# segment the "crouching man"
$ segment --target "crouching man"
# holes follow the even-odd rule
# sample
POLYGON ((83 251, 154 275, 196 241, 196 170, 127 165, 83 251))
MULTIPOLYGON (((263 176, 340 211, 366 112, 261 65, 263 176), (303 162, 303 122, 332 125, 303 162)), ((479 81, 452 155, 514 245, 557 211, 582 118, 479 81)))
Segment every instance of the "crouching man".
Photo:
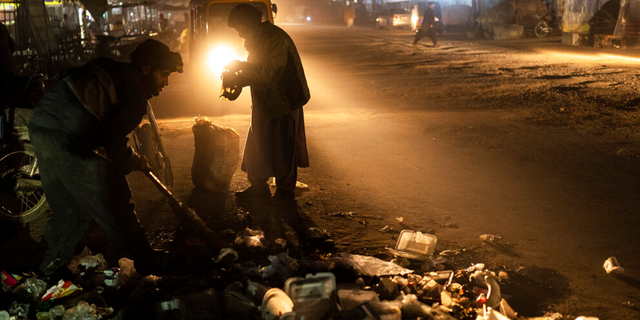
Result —
POLYGON ((52 274, 76 255, 75 247, 93 220, 108 235, 110 239, 133 258, 138 272, 145 273, 156 267, 163 253, 154 251, 149 244, 135 211, 131 191, 125 176, 133 170, 150 170, 145 158, 137 155, 127 144, 129 133, 139 125, 147 110, 147 100, 159 94, 168 83, 171 72, 182 72, 183 63, 179 53, 171 52, 166 45, 151 39, 140 44, 130 55, 131 63, 117 62, 108 58, 98 58, 74 70, 60 80, 51 91, 38 104, 29 126, 31 140, 36 148, 44 192, 54 214, 44 230, 48 247, 39 270, 46 275, 52 274), (100 148, 106 152, 102 153, 95 152, 100 148))

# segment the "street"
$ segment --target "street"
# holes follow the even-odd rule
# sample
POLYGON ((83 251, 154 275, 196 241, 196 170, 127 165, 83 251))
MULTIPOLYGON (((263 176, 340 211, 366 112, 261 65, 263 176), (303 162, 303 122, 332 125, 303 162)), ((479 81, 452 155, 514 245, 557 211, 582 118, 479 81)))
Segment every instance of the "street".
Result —
MULTIPOLYGON (((299 181, 309 186, 297 191, 297 211, 304 226, 327 230, 335 244, 334 251, 372 255, 392 259, 386 248, 394 247, 400 230, 409 229, 437 235, 436 253, 451 249, 449 264, 462 269, 476 263, 506 270, 514 280, 501 291, 516 312, 526 317, 542 316, 547 311, 574 316, 592 316, 601 319, 640 319, 640 216, 640 166, 640 100, 637 93, 640 60, 629 50, 607 50, 561 45, 559 37, 508 41, 477 40, 444 35, 436 48, 426 38, 415 48, 410 45, 414 35, 407 30, 285 25, 300 51, 312 96, 304 111, 311 167, 299 170, 299 181), (626 273, 615 277, 603 271, 604 260, 615 255, 626 273), (480 235, 493 235, 494 241, 482 241, 480 235), (380 231, 388 225, 393 231, 380 231)), ((195 115, 209 116, 214 123, 238 130, 242 149, 250 120, 250 106, 247 99, 210 106, 196 105, 190 97, 186 75, 189 71, 187 63, 184 75, 173 76, 161 95, 151 100, 172 162, 175 196, 184 199, 218 231, 236 227, 224 224, 240 213, 250 212, 267 238, 288 238, 292 245, 302 240, 295 224, 274 222, 279 212, 257 207, 242 207, 234 202, 233 193, 249 186, 244 173, 237 169, 229 194, 212 196, 194 193, 191 175, 194 148, 192 128, 195 115)), ((150 237, 161 240, 174 225, 175 215, 149 181, 139 172, 129 176, 139 217, 150 237)), ((95 252, 111 251, 98 234, 87 235, 81 242, 95 252)))
MULTIPOLYGON (((444 38, 439 48, 432 48, 427 38, 415 49, 411 48, 412 33, 401 30, 386 31, 360 28, 285 26, 296 42, 302 57, 312 94, 312 100, 305 108, 311 168, 301 170, 300 180, 310 186, 297 200, 300 207, 320 228, 330 230, 340 251, 377 253, 396 244, 391 234, 377 231, 388 224, 398 231, 404 228, 433 232, 438 238, 437 250, 451 249, 472 251, 470 262, 536 269, 540 288, 508 293, 514 297, 547 303, 550 310, 576 315, 594 315, 606 319, 638 318, 640 257, 638 227, 638 159, 640 144, 638 133, 637 60, 620 58, 629 51, 601 51, 560 45, 559 38, 499 42, 444 38), (616 256, 630 278, 623 281, 605 273, 601 265, 610 256, 616 256), (503 237, 498 245, 485 244, 478 237, 483 234, 498 234, 503 237), (355 219, 327 218, 328 212, 358 212, 355 219), (399 225, 395 217, 403 217, 404 225, 399 225)), ((248 126, 248 105, 231 107, 238 114, 213 120, 233 127, 244 137, 248 126)), ((190 150, 185 152, 184 174, 188 177, 190 150)), ((245 181, 233 179, 238 191, 247 186, 245 181)), ((169 144, 172 134, 165 135, 169 144)))

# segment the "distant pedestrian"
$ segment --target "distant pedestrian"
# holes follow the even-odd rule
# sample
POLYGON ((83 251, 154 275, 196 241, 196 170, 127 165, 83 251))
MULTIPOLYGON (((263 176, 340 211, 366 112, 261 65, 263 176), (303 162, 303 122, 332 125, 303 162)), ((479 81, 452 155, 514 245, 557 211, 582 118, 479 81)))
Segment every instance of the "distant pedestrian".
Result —
POLYGON ((349 5, 345 8, 344 13, 344 19, 347 25, 347 27, 352 27, 354 23, 355 15, 355 10, 353 6, 354 5, 349 5))
POLYGON ((430 37, 432 41, 434 47, 438 46, 436 37, 435 26, 437 21, 438 23, 439 18, 435 16, 435 3, 429 1, 428 7, 425 11, 423 18, 422 23, 415 36, 413 43, 414 46, 416 46, 420 39, 426 36, 430 37))
POLYGON ((159 15, 158 27, 158 31, 162 33, 163 32, 168 31, 169 27, 169 21, 162 12, 159 15))
POLYGON ((73 29, 68 20, 68 14, 63 14, 63 17, 59 25, 60 33, 62 36, 66 36, 72 33, 73 29))

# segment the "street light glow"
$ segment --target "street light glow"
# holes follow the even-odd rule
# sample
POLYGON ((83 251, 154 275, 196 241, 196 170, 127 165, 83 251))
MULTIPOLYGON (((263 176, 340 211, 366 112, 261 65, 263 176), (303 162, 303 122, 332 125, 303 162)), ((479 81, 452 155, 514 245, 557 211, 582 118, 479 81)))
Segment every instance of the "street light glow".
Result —
POLYGON ((624 63, 640 63, 640 58, 635 57, 631 57, 606 53, 581 54, 568 52, 556 51, 538 51, 538 53, 551 56, 558 58, 575 61, 576 60, 602 61, 610 61, 624 63))

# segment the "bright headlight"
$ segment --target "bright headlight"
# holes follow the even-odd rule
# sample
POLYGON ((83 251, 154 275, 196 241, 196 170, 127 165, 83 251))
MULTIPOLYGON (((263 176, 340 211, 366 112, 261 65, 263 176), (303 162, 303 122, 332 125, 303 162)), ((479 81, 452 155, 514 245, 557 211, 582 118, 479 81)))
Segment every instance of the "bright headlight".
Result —
POLYGON ((224 46, 220 46, 211 49, 208 53, 207 58, 208 65, 210 72, 215 75, 219 75, 223 72, 223 67, 231 61, 234 60, 244 60, 236 51, 229 47, 224 46))

